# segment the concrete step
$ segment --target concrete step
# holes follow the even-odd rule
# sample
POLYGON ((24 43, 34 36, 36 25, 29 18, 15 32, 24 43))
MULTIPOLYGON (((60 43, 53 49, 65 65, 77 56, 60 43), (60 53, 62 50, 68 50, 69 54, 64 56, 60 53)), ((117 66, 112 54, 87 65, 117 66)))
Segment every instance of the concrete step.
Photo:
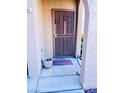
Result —
POLYGON ((69 90, 65 91, 55 92, 53 93, 85 93, 83 89, 79 89, 77 90, 69 90))
POLYGON ((54 77, 40 78, 38 84, 36 91, 37 92, 41 92, 42 93, 43 92, 48 93, 59 92, 60 90, 60 93, 64 91, 73 90, 73 91, 78 89, 82 89, 81 85, 80 84, 80 77, 76 75, 72 75, 70 76, 66 76, 58 77, 54 77))

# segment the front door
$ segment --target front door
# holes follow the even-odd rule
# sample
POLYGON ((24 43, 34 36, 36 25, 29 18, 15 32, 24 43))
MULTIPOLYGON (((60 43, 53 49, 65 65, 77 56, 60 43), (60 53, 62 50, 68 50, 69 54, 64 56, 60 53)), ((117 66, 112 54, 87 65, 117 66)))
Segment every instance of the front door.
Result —
POLYGON ((74 17, 75 13, 74 15, 74 11, 54 11, 54 55, 57 56, 74 56, 75 54, 75 43, 76 45, 75 40, 75 30, 74 17))

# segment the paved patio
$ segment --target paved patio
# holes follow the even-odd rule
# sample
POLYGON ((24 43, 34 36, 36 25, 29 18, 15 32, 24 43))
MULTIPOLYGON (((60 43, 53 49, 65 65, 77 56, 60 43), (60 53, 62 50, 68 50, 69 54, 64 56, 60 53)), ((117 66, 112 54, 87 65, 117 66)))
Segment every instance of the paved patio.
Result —
POLYGON ((63 59, 71 60, 73 64, 74 65, 68 65, 54 66, 50 67, 52 68, 46 69, 42 68, 41 71, 40 77, 38 78, 29 78, 28 81, 28 93, 84 93, 84 91, 80 84, 80 65, 78 63, 76 58, 65 58, 63 59))

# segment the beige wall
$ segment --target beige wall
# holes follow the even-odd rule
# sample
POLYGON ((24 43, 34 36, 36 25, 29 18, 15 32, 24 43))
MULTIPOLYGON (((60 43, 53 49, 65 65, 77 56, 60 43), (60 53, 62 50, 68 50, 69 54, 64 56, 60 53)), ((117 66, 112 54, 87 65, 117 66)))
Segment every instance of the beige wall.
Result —
POLYGON ((96 0, 84 0, 85 12, 85 17, 84 32, 84 40, 83 45, 84 43, 83 50, 82 60, 81 75, 81 83, 84 89, 98 88, 97 87, 97 26, 96 28, 97 24, 97 17, 96 13, 97 15, 96 10, 97 12, 96 5, 96 0))
MULTIPOLYGON (((32 12, 31 13, 27 13, 27 56, 28 66, 29 76, 32 77, 37 77, 38 79, 41 69, 41 59, 42 55, 41 50, 40 52, 42 46, 40 45, 44 44, 42 42, 42 35, 39 33, 42 33, 42 29, 40 29, 38 24, 40 24, 37 18, 38 18, 37 15, 39 15, 40 16, 37 11, 37 6, 36 1, 38 0, 28 0, 27 3, 27 7, 32 9, 32 12)), ((41 24, 40 27, 42 26, 41 24)))
POLYGON ((42 10, 42 0, 35 0, 35 5, 34 3, 35 7, 35 25, 37 33, 38 41, 40 49, 39 50, 40 54, 39 52, 40 58, 40 59, 44 57, 44 50, 43 52, 44 48, 44 37, 43 24, 42 10))
POLYGON ((45 53, 44 51, 44 57, 52 57, 53 55, 53 40, 52 25, 51 10, 53 8, 57 8, 61 9, 59 8, 64 9, 76 9, 76 5, 75 0, 42 0, 42 4, 43 18, 43 24, 44 38, 44 49, 45 53))

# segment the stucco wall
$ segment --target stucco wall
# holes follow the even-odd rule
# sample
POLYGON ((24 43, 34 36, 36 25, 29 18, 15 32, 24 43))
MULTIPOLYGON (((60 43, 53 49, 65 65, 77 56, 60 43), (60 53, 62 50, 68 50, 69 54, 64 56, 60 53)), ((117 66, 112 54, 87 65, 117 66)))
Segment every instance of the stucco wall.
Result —
POLYGON ((41 11, 42 7, 42 0, 34 0, 35 2, 34 1, 34 6, 35 12, 34 10, 35 14, 35 17, 34 15, 35 19, 35 25, 37 34, 37 38, 38 40, 37 39, 39 46, 39 50, 38 48, 40 57, 41 59, 44 55, 44 50, 43 52, 44 48, 44 36, 43 27, 43 23, 42 19, 43 21, 42 14, 42 9, 41 11))
POLYGON ((80 55, 81 45, 81 38, 84 31, 83 27, 84 29, 84 22, 85 14, 83 13, 85 13, 84 9, 83 0, 80 0, 79 4, 78 13, 78 19, 77 32, 77 37, 76 50, 76 55, 80 55))
POLYGON ((43 18, 43 26, 44 40, 44 58, 47 57, 53 57, 53 40, 52 25, 51 10, 52 8, 67 9, 76 9, 76 5, 75 0, 42 0, 42 4, 43 18))
POLYGON ((84 31, 85 31, 84 34, 85 38, 84 39, 84 45, 85 45, 83 49, 84 53, 83 54, 83 58, 82 62, 83 62, 81 70, 81 82, 84 88, 87 89, 93 88, 97 88, 97 66, 96 68, 97 64, 97 36, 96 29, 97 31, 96 24, 97 26, 96 20, 97 22, 96 17, 96 0, 84 0, 85 2, 85 9, 86 7, 85 11, 86 10, 85 14, 86 12, 85 18, 86 16, 84 31))
POLYGON ((35 8, 34 3, 36 3, 32 0, 28 0, 27 3, 27 8, 31 8, 32 9, 32 13, 27 13, 27 56, 28 66, 29 76, 32 77, 38 77, 40 73, 41 68, 41 64, 40 59, 41 59, 40 54, 39 48, 40 50, 39 42, 39 38, 38 33, 36 29, 35 22, 35 8))

